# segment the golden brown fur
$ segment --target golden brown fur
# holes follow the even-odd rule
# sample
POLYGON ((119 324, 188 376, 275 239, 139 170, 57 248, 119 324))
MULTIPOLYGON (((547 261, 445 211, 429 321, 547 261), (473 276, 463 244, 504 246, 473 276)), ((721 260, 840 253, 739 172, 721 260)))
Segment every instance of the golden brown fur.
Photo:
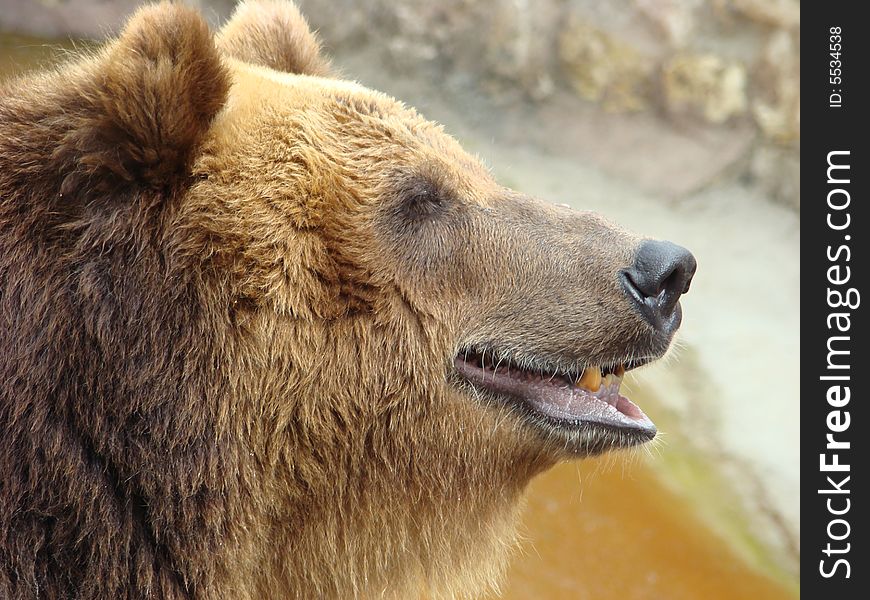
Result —
POLYGON ((166 2, 139 10, 120 37, 92 56, 5 84, 0 95, 0 598, 166 598, 473 597, 497 581, 510 547, 521 493, 532 476, 561 459, 606 448, 613 440, 563 436, 529 424, 508 407, 489 404, 452 379, 452 358, 463 345, 496 340, 522 358, 550 351, 587 364, 612 362, 628 350, 651 353, 653 335, 628 305, 611 274, 629 262, 638 240, 589 214, 559 209, 502 188, 440 128, 386 96, 347 82, 324 78, 330 70, 296 8, 284 2, 244 4, 214 42, 200 15, 166 2))
POLYGON ((238 5, 230 21, 223 26, 216 39, 217 46, 227 55, 249 63, 265 66, 282 72, 322 76, 328 76, 332 68, 320 52, 320 44, 295 6, 279 0, 262 0, 257 2, 244 2, 238 5))

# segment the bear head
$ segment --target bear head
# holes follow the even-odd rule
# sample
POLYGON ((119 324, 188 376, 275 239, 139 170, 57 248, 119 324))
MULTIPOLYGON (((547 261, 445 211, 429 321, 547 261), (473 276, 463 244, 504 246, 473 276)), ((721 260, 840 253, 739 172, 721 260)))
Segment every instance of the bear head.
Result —
POLYGON ((169 2, 140 9, 115 41, 54 70, 5 83, 0 93, 0 448, 0 562, 15 567, 0 575, 0 590, 15 598, 40 589, 76 597, 241 597, 461 596, 477 594, 496 580, 512 542, 518 503, 530 478, 559 461, 642 443, 655 436, 655 426, 620 390, 623 372, 663 356, 680 321, 679 300, 695 269, 692 256, 677 246, 636 237, 594 214, 557 207, 506 188, 440 127, 388 96, 336 76, 298 10, 287 2, 244 2, 216 36, 194 10, 169 2))

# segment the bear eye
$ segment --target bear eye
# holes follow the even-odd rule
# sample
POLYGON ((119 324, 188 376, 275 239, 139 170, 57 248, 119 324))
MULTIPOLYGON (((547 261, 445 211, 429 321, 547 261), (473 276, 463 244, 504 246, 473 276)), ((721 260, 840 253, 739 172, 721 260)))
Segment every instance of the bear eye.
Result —
POLYGON ((436 218, 444 211, 446 202, 442 190, 433 182, 425 180, 418 180, 407 186, 400 192, 400 213, 403 219, 414 222, 430 220, 436 218))

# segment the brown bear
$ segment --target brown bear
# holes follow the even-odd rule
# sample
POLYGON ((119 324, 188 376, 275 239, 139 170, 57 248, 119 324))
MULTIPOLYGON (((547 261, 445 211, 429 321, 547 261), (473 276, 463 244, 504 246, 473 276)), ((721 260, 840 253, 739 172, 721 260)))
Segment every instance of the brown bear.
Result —
POLYGON ((518 504, 529 479, 557 462, 647 441, 657 433, 649 419, 618 390, 622 373, 663 355, 681 319, 678 301, 696 269, 692 256, 676 245, 637 238, 592 214, 560 208, 506 189, 439 127, 388 96, 336 78, 299 12, 284 2, 248 2, 215 37, 196 11, 170 2, 141 8, 116 40, 51 71, 21 76, 0 88, 0 598, 226 598, 477 597, 496 583, 512 544, 518 504))

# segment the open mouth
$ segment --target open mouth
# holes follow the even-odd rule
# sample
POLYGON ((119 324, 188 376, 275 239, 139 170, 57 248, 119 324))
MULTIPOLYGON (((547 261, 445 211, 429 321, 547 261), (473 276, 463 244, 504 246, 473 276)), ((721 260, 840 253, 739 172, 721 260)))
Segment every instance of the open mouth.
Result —
POLYGON ((484 390, 497 397, 519 404, 521 408, 553 426, 570 430, 593 429, 629 434, 628 442, 640 443, 652 439, 656 434, 656 427, 637 405, 619 392, 624 372, 650 361, 628 361, 605 366, 593 365, 582 368, 562 368, 552 365, 541 367, 522 364, 489 350, 466 349, 460 352, 454 360, 456 372, 476 388, 484 390))

